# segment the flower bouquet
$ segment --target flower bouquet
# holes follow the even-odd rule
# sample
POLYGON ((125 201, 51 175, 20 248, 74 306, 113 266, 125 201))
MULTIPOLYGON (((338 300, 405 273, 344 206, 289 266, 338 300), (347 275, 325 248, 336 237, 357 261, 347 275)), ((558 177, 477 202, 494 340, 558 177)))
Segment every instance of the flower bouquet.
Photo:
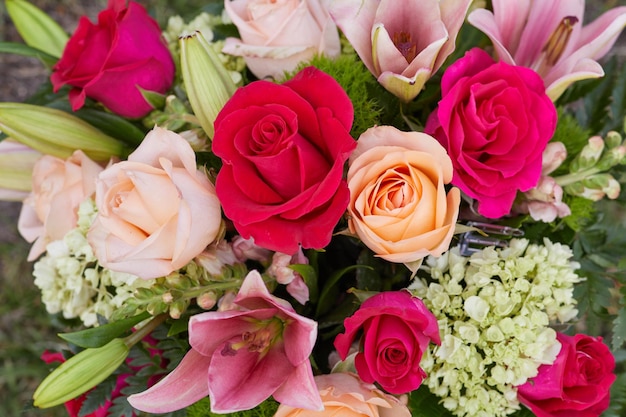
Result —
POLYGON ((145 7, 134 1, 110 0, 95 22, 83 17, 71 37, 41 10, 24 0, 5 0, 7 10, 25 43, 0 45, 0 51, 39 57, 50 70, 50 80, 26 103, 0 103, 0 159, 2 198, 24 202, 17 227, 30 246, 34 279, 48 312, 74 329, 59 335, 67 344, 65 352, 41 352, 51 371, 33 394, 34 408, 65 406, 71 416, 212 415, 263 416, 621 416, 626 408, 626 374, 624 370, 626 237, 624 220, 626 73, 617 57, 606 58, 626 23, 626 7, 616 7, 586 21, 584 0, 527 1, 415 0, 211 0, 189 19, 173 14, 161 28, 145 7))

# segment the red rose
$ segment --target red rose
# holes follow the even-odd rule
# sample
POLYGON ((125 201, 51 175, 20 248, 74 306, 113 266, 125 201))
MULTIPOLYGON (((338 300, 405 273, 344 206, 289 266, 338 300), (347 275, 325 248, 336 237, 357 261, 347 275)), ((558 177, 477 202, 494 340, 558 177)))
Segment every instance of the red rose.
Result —
POLYGON ((353 108, 350 100, 339 84, 330 76, 315 68, 309 66, 282 85, 266 81, 257 81, 239 89, 226 104, 216 119, 212 151, 224 161, 216 180, 216 190, 226 216, 232 220, 237 231, 245 238, 253 237, 256 244, 264 248, 290 254, 295 254, 301 244, 303 248, 322 248, 330 242, 333 229, 345 211, 349 200, 349 191, 343 176, 344 164, 357 143, 349 134, 353 119, 353 108))
POLYGON ((344 321, 345 333, 337 335, 334 345, 343 361, 348 356, 350 348, 358 333, 362 330, 361 350, 355 357, 356 370, 363 381, 370 383, 376 382, 386 391, 393 394, 403 394, 417 389, 426 375, 419 365, 424 352, 431 341, 440 345, 440 338, 437 320, 420 299, 411 295, 408 291, 381 292, 366 300, 355 314, 344 321))
POLYGON ((615 362, 614 358, 607 346, 602 342, 602 338, 579 334, 572 337, 558 333, 557 338, 562 346, 561 351, 552 365, 543 365, 539 368, 537 376, 518 388, 518 397, 521 403, 527 406, 538 417, 597 417, 608 408, 610 400, 610 387, 616 377, 613 373, 615 362))
POLYGON ((108 7, 98 15, 98 24, 94 25, 87 17, 81 17, 77 29, 68 42, 62 56, 53 69, 51 80, 56 93, 65 83, 72 86, 69 97, 73 110, 79 110, 84 104, 86 97, 99 101, 111 111, 125 117, 136 118, 146 115, 153 107, 144 99, 138 87, 146 90, 164 93, 172 85, 175 68, 171 55, 161 35, 161 31, 156 21, 150 17, 142 6, 131 1, 126 8, 126 0, 109 0, 108 7))
POLYGON ((437 138, 447 150, 453 162, 454 172, 452 183, 478 202, 478 212, 486 217, 497 218, 509 214, 518 190, 526 191, 536 186, 541 173, 542 153, 556 128, 557 114, 555 107, 545 92, 545 86, 540 76, 532 70, 500 62, 496 63, 484 50, 474 48, 448 68, 442 78, 442 98, 437 109, 430 115, 424 131, 437 138))

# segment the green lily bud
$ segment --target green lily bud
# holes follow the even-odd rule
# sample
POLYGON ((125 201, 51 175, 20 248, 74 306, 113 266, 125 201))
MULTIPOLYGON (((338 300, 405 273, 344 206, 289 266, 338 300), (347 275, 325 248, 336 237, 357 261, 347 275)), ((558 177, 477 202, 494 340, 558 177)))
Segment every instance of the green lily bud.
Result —
POLYGON ((57 58, 61 56, 69 38, 64 29, 40 9, 24 0, 6 0, 6 8, 19 34, 27 45, 45 52, 57 58))
POLYGON ((33 395, 34 405, 40 408, 49 408, 63 403, 84 393, 104 380, 116 370, 125 360, 129 352, 129 348, 123 340, 118 338, 112 340, 102 347, 86 349, 80 352, 63 363, 43 380, 33 395))
POLYGON ((199 31, 194 34, 180 38, 181 71, 184 84, 191 106, 202 127, 211 139, 214 134, 214 121, 224 105, 235 92, 236 86, 228 72, 211 46, 205 39, 199 31))
POLYGON ((8 103, 0 103, 0 130, 16 141, 20 142, 40 152, 64 159, 68 157, 76 150, 81 149, 88 156, 95 161, 107 161, 112 156, 124 156, 128 151, 122 143, 111 137, 79 118, 63 111, 46 107, 20 103, 8 103))
POLYGON ((20 201, 27 193, 31 191, 32 183, 32 170, 37 160, 42 156, 39 152, 35 151, 24 145, 13 141, 9 139, 5 139, 0 144, 0 200, 20 201), (13 194, 22 198, 6 198, 13 194))
POLYGON ((604 150, 605 144, 603 139, 599 136, 593 136, 588 140, 588 144, 584 146, 580 153, 575 157, 570 166, 570 172, 577 172, 591 168, 598 162, 604 150))

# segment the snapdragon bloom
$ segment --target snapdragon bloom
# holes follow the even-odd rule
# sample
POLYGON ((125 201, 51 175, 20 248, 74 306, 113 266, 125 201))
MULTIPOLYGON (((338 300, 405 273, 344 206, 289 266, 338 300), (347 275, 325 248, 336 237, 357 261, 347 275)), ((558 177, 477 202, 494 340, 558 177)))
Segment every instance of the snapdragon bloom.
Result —
POLYGON ((509 64, 528 67, 536 71, 544 79, 547 94, 554 102, 573 82, 584 79, 602 77, 605 73, 597 60, 601 59, 611 48, 626 25, 626 6, 611 9, 589 24, 583 25, 585 0, 558 0, 544 1, 522 0, 493 0, 493 12, 483 9, 474 10, 468 17, 468 22, 486 34, 492 41, 499 59, 509 64))
POLYGON ((323 406, 313 377, 309 358, 318 333, 316 321, 298 315, 289 303, 270 294, 260 274, 253 270, 246 277, 233 305, 235 309, 224 311, 212 311, 192 316, 189 323, 189 340, 191 348, 176 369, 152 388, 128 398, 131 405, 140 410, 152 413, 163 413, 181 409, 209 395, 213 413, 229 413, 254 408, 271 395, 279 402, 294 407, 317 410, 321 410, 323 406))

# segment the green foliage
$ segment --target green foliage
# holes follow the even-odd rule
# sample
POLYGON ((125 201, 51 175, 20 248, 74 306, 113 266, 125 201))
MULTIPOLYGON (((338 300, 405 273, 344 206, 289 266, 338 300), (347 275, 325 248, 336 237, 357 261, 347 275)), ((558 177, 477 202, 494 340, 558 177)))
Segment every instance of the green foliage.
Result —
POLYGON ((351 134, 354 138, 358 138, 362 132, 375 125, 380 125, 382 111, 380 98, 375 97, 383 94, 382 89, 374 77, 356 55, 341 55, 340 57, 333 59, 318 56, 308 63, 300 67, 311 65, 330 75, 339 83, 349 96, 354 108, 354 122, 351 130, 351 134))
POLYGON ((587 143, 591 135, 588 129, 581 127, 578 120, 572 115, 564 111, 563 108, 558 108, 558 123, 551 142, 563 142, 567 151, 567 157, 564 163, 550 176, 556 176, 569 173, 569 167, 571 162, 587 143))
POLYGON ((617 378, 615 382, 611 385, 611 402, 609 408, 603 413, 602 417, 623 417, 626 413, 626 374, 620 373, 617 378))
POLYGON ((144 313, 134 317, 109 323, 102 326, 87 329, 71 333, 60 333, 59 337, 78 346, 85 348, 94 348, 102 346, 109 342, 113 339, 121 336, 130 330, 136 324, 150 317, 149 313, 144 313))
POLYGON ((427 386, 423 385, 420 388, 410 393, 409 396, 408 406, 413 417, 453 417, 452 413, 443 407, 441 403, 441 398, 437 397, 435 394, 431 393, 427 386))
MULTIPOLYGON (((229 417, 272 417, 278 408, 278 403, 274 400, 270 398, 251 410, 242 411, 228 414, 229 417)), ((187 417, 220 417, 224 415, 210 412, 210 399, 205 398, 187 408, 187 417)))
POLYGON ((571 229, 576 232, 580 231, 585 226, 589 224, 594 218, 596 211, 594 202, 586 198, 577 196, 565 195, 564 200, 565 204, 567 204, 571 211, 571 214, 563 219, 564 223, 571 229))

